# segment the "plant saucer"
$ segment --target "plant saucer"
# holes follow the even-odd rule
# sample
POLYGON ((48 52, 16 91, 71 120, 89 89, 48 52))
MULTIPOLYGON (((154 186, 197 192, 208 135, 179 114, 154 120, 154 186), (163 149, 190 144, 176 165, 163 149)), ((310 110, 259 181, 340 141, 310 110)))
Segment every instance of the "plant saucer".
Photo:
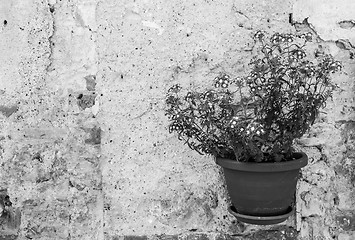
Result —
POLYGON ((228 210, 232 215, 236 217, 238 221, 250 224, 261 225, 268 225, 277 224, 282 222, 286 220, 293 212, 293 208, 291 207, 288 208, 287 213, 281 215, 273 216, 254 216, 242 214, 238 213, 235 208, 232 206, 228 208, 228 210))

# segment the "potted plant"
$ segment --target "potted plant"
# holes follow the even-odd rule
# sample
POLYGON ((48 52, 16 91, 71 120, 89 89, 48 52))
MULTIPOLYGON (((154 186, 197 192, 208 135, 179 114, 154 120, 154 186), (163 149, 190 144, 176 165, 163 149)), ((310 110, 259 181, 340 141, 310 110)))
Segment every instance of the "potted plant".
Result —
POLYGON ((300 169, 307 165, 307 157, 305 153, 295 151, 293 147, 294 140, 304 135, 310 128, 318 115, 320 108, 324 107, 335 86, 331 81, 331 74, 341 70, 341 63, 334 60, 331 55, 322 53, 319 49, 314 51, 313 59, 307 56, 307 44, 312 41, 312 34, 306 34, 299 35, 274 33, 268 40, 263 33, 259 31, 254 35, 256 54, 250 64, 250 72, 244 77, 233 77, 225 73, 220 73, 213 81, 214 86, 201 90, 190 90, 185 91, 178 85, 172 86, 168 91, 166 99, 167 108, 166 113, 170 122, 168 131, 177 133, 178 138, 194 150, 201 154, 209 154, 214 156, 217 164, 223 167, 228 191, 233 205, 229 210, 239 220, 247 223, 260 224, 275 224, 283 221, 292 213, 292 204, 300 169))

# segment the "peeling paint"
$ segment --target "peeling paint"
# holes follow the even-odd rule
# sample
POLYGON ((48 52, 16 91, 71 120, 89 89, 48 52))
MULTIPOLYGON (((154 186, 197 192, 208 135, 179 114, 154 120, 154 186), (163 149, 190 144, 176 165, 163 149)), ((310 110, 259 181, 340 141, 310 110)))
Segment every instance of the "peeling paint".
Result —
POLYGON ((328 1, 326 0, 297 0, 293 7, 293 17, 295 21, 300 22, 304 19, 307 19, 309 23, 319 36, 319 37, 325 41, 335 41, 339 39, 348 39, 355 46, 355 33, 352 29, 353 20, 355 6, 355 2, 351 0, 328 1))
POLYGON ((355 20, 344 20, 339 22, 338 23, 341 28, 347 29, 350 29, 354 27, 355 27, 355 20))

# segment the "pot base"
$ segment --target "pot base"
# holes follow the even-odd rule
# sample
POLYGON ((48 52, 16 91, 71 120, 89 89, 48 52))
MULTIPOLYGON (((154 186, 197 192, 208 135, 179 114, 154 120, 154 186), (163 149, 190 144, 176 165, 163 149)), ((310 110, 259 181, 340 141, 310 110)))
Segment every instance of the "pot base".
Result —
POLYGON ((228 210, 232 215, 236 217, 238 221, 250 224, 259 225, 268 225, 277 224, 282 222, 286 220, 293 212, 293 208, 289 206, 287 213, 285 214, 274 216, 253 216, 241 214, 237 212, 235 208, 232 206, 228 208, 228 210))

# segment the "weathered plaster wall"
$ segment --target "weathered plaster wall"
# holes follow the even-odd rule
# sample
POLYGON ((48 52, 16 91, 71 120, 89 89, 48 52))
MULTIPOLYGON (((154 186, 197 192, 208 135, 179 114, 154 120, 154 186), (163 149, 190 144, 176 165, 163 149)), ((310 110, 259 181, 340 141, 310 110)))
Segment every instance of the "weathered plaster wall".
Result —
POLYGON ((292 0, 288 1, 250 1, 232 0, 224 1, 104 0, 0 0, 0 109, 0 206, 8 195, 13 206, 6 206, 0 222, 0 239, 186 239, 355 239, 355 148, 355 92, 354 81, 355 7, 351 0, 333 1, 292 0), (257 29, 269 32, 314 31, 321 45, 344 63, 344 74, 335 79, 339 87, 311 132, 296 144, 310 156, 310 164, 304 170, 298 188, 297 213, 286 222, 277 226, 259 227, 239 223, 226 211, 228 201, 221 171, 210 158, 197 155, 167 132, 167 121, 164 115, 164 96, 168 87, 178 82, 186 86, 204 84, 221 71, 236 75, 242 73, 247 65, 253 43, 251 36, 257 29))
POLYGON ((4 217, 1 235, 9 235, 3 239, 10 239, 10 235, 18 234, 20 239, 102 239, 102 191, 100 151, 100 133, 92 112, 84 109, 86 96, 93 94, 87 88, 86 79, 92 79, 91 74, 96 72, 97 65, 95 59, 94 43, 88 30, 79 24, 74 17, 77 9, 85 3, 34 1, 19 1, 1 1, 1 38, 1 67, 0 74, 1 108, 1 166, 0 175, 1 189, 6 189, 13 206, 7 211, 11 213, 21 212, 21 221, 8 227, 4 217), (79 99, 80 94, 84 95, 79 99))
POLYGON ((353 1, 308 1, 300 0, 293 5, 294 21, 303 22, 305 18, 308 26, 318 35, 321 44, 328 48, 330 52, 344 63, 344 74, 334 80, 339 87, 333 96, 333 100, 329 102, 325 111, 321 114, 320 119, 309 134, 299 142, 311 157, 311 163, 303 170, 303 179, 299 185, 297 202, 298 206, 297 228, 300 232, 300 239, 335 239, 346 240, 355 239, 355 193, 354 189, 355 183, 355 153, 354 149, 355 143, 355 83, 354 78, 355 72, 353 43, 355 43, 354 26, 354 20, 355 6, 353 1))

